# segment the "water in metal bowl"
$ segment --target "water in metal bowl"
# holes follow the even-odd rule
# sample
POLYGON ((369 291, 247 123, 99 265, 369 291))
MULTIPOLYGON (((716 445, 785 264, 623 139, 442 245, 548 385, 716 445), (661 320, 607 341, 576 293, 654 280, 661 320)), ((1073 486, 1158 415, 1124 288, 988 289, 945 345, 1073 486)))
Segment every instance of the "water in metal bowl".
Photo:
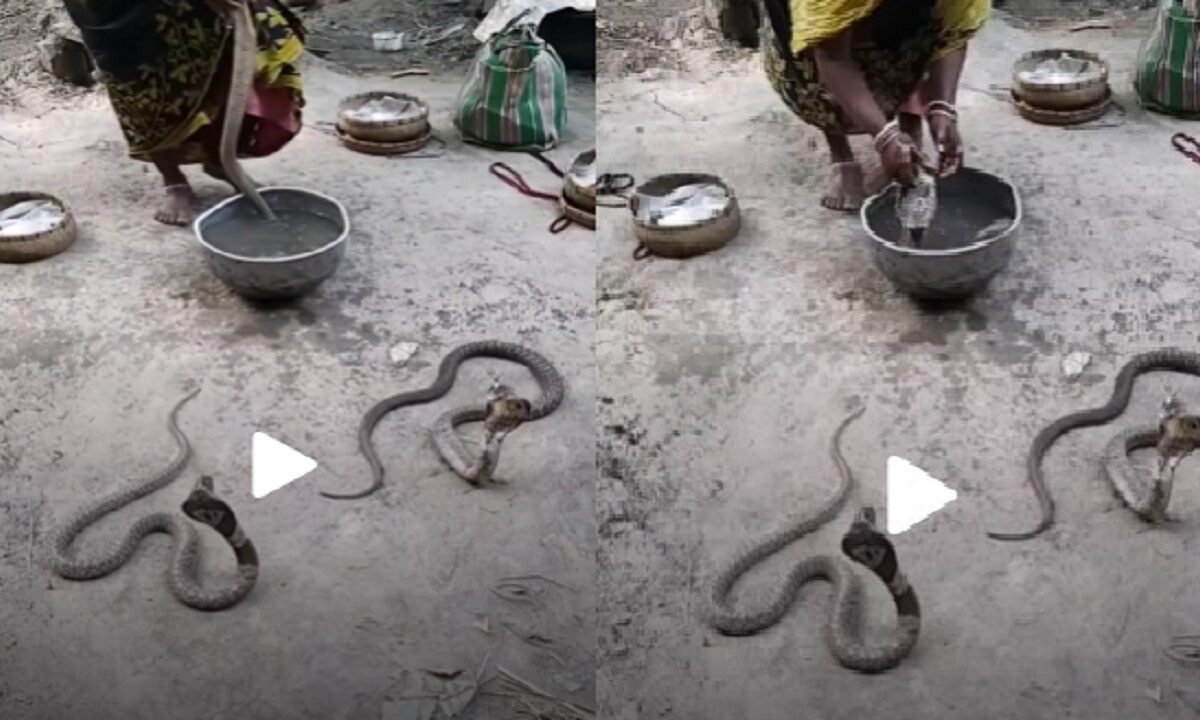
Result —
POLYGON ((292 299, 309 293, 334 273, 345 252, 350 225, 346 209, 337 200, 316 192, 296 188, 268 187, 258 191, 278 217, 268 221, 241 195, 230 198, 207 211, 196 220, 193 229, 214 274, 237 293, 250 298, 268 300, 292 299))
POLYGON ((896 211, 897 185, 892 185, 863 204, 861 217, 875 264, 899 289, 915 297, 926 299, 951 299, 967 297, 981 291, 993 277, 1008 264, 1015 246, 1022 217, 1021 201, 1016 188, 1005 179, 976 169, 964 168, 953 176, 937 180, 937 212, 917 247, 907 246, 896 211))

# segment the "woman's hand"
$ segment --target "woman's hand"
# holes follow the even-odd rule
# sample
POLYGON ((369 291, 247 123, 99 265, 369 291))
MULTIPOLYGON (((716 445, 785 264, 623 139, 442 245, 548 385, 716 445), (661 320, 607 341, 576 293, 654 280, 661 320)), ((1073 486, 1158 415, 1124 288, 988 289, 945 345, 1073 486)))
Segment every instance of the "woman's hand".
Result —
POLYGON ((957 119, 947 113, 932 113, 927 117, 935 147, 938 152, 938 172, 941 177, 945 177, 955 174, 962 167, 964 157, 963 144, 958 129, 957 119))
POLYGON ((914 140, 908 135, 900 130, 897 122, 893 121, 885 125, 883 130, 875 136, 874 144, 884 170, 891 179, 905 186, 915 183, 923 160, 914 140))

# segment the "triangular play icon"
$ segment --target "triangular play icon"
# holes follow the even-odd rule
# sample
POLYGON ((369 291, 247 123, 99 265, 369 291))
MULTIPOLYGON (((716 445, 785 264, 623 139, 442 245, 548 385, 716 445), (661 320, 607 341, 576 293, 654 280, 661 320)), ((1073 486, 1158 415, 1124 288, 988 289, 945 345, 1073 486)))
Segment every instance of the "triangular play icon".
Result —
POLYGON ((262 432, 255 432, 252 437, 252 494, 254 498, 260 499, 311 472, 318 467, 318 463, 294 449, 262 432))
POLYGON ((894 535, 904 532, 944 507, 957 498, 957 492, 903 458, 892 456, 887 460, 886 477, 886 491, 887 533, 894 535))

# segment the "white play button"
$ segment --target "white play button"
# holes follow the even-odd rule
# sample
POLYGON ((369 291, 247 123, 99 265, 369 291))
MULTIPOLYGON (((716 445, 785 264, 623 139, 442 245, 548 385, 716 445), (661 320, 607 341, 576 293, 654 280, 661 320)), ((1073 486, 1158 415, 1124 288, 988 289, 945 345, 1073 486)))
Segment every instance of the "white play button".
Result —
POLYGON ((890 456, 887 461, 886 476, 886 488, 887 532, 893 535, 902 533, 944 507, 957 498, 957 492, 942 483, 908 461, 896 456, 890 456))
POLYGON ((317 462, 285 444, 261 432, 255 432, 252 437, 252 494, 254 498, 260 499, 313 471, 318 466, 317 462))

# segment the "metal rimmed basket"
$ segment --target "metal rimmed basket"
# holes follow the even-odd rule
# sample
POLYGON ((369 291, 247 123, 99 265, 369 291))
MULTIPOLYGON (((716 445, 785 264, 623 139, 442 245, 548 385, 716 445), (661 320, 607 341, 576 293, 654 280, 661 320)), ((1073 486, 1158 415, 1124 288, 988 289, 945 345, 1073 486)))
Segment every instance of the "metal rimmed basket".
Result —
POLYGON ((735 237, 741 227, 741 214, 735 193, 725 182, 715 175, 694 173, 676 173, 653 177, 638 187, 630 197, 628 206, 633 219, 634 231, 639 243, 634 252, 634 259, 644 259, 651 255, 679 259, 696 256, 721 248, 735 237), (644 211, 677 188, 693 184, 718 186, 724 190, 726 197, 723 208, 713 217, 687 225, 675 226, 661 226, 646 221, 644 211))
POLYGON ((338 104, 336 126, 339 133, 353 140, 382 144, 409 143, 429 134, 430 130, 428 105, 422 100, 409 94, 389 91, 372 91, 347 97, 338 104), (386 120, 364 120, 353 117, 352 111, 370 102, 389 98, 412 103, 417 107, 416 115, 386 120))
POLYGON ((1036 109, 1068 111, 1086 109, 1107 101, 1109 94, 1109 64, 1095 53, 1070 49, 1054 48, 1029 52, 1019 57, 1013 65, 1012 73, 1013 95, 1023 103, 1036 109), (1080 69, 1074 73, 1067 73, 1064 77, 1041 79, 1030 77, 1024 74, 1040 65, 1063 57, 1082 63, 1080 69))
POLYGON ((35 233, 0 237, 0 262, 17 264, 40 261, 61 253, 70 247, 75 241, 78 233, 75 219, 60 199, 50 194, 38 192, 11 192, 0 194, 0 209, 9 208, 21 202, 42 200, 52 202, 62 211, 63 217, 56 225, 48 230, 35 233))

